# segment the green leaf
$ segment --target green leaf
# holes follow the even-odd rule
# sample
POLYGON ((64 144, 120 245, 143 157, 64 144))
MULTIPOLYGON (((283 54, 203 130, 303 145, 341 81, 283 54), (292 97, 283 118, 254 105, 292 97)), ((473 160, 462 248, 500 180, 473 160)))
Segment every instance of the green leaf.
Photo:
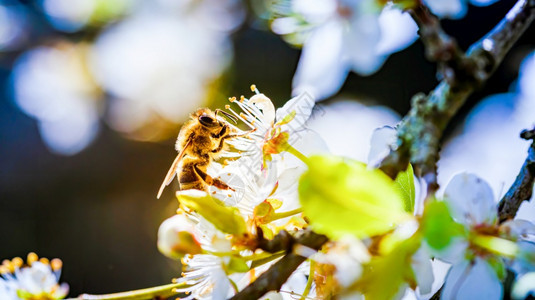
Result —
POLYGON ((395 186, 401 197, 402 197, 405 211, 412 213, 414 212, 415 198, 414 171, 411 164, 409 164, 407 170, 399 173, 395 180, 395 186))
POLYGON ((415 288, 417 284, 414 272, 411 265, 411 261, 412 257, 419 247, 421 243, 421 238, 418 234, 413 236, 399 244, 394 250, 383 256, 374 256, 368 264, 364 265, 364 269, 361 278, 357 283, 355 288, 362 292, 366 299, 384 300, 393 299, 398 292, 400 288, 404 283, 408 283, 410 287, 415 288))
POLYGON ((449 210, 445 202, 433 200, 427 203, 425 207, 421 225, 423 232, 424 238, 430 247, 436 250, 442 250, 446 248, 454 238, 465 236, 466 234, 464 227, 460 224, 455 222, 450 215, 449 210))
POLYGON ((284 251, 280 251, 273 254, 266 252, 262 253, 257 256, 260 257, 252 261, 251 265, 251 269, 252 269, 267 263, 281 257, 285 255, 287 253, 284 251))
POLYGON ((243 218, 239 213, 237 208, 223 206, 222 204, 205 192, 194 190, 188 190, 184 191, 180 191, 176 194, 179 202, 183 205, 195 211, 212 223, 215 227, 223 232, 231 234, 240 235, 246 232, 246 224, 243 218))
POLYGON ((301 177, 299 184, 299 197, 305 215, 310 221, 312 228, 316 231, 335 239, 345 234, 352 234, 360 238, 382 234, 392 229, 401 221, 412 217, 404 211, 404 203, 396 189, 393 180, 379 170, 375 169, 370 170, 362 163, 356 161, 333 156, 314 156, 310 158, 308 171, 301 177))
POLYGON ((250 269, 245 260, 237 257, 231 256, 229 261, 226 265, 226 270, 228 275, 235 273, 241 273, 248 272, 250 269))

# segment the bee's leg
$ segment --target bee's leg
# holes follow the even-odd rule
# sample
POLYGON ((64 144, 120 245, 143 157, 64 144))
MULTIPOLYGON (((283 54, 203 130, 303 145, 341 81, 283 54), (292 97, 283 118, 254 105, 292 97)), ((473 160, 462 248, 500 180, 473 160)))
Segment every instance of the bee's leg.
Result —
POLYGON ((224 141, 227 139, 244 136, 250 133, 255 131, 257 129, 253 129, 244 133, 238 134, 230 134, 226 136, 224 136, 220 139, 219 144, 215 149, 211 150, 212 153, 217 153, 221 151, 223 149, 224 145, 224 141))
POLYGON ((228 127, 229 126, 223 126, 219 133, 215 134, 211 134, 212 137, 215 138, 219 138, 225 134, 227 133, 228 127))
POLYGON ((218 178, 214 178, 209 175, 202 170, 200 169, 199 165, 194 165, 194 169, 197 175, 201 178, 209 185, 211 185, 223 190, 229 190, 236 191, 218 178))
POLYGON ((205 185, 204 185, 201 177, 196 173, 195 169, 197 162, 189 161, 190 162, 185 162, 182 166, 179 176, 180 189, 182 190, 191 189, 195 189, 203 191, 206 191, 205 185))

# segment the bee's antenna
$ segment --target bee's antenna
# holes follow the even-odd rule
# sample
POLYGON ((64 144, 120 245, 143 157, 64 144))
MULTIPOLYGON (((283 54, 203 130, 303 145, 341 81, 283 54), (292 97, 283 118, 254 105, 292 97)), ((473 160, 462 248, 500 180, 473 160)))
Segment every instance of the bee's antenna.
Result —
POLYGON ((215 112, 216 117, 219 114, 217 113, 221 113, 227 117, 231 120, 236 124, 237 124, 237 118, 226 112, 220 109, 216 109, 215 112))

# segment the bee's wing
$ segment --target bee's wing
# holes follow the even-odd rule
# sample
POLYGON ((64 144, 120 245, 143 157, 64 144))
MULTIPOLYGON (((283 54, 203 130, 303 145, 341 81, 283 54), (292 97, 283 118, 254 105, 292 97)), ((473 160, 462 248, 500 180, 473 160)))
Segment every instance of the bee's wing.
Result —
POLYGON ((180 152, 175 159, 170 168, 161 186, 157 195, 157 199, 159 199, 165 188, 167 186, 171 183, 174 178, 175 177, 179 162, 185 154, 187 149, 191 143, 192 139, 189 139, 185 146, 180 152))

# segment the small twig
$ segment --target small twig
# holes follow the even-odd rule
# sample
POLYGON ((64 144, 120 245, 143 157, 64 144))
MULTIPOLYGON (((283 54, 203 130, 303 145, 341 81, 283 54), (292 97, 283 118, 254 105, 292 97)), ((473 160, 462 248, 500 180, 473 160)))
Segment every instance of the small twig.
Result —
POLYGON ((464 58, 444 35, 430 14, 422 8, 414 8, 413 15, 421 27, 419 32, 425 35, 424 44, 438 46, 429 53, 437 53, 434 57, 442 62, 453 74, 446 74, 445 78, 429 95, 419 94, 413 97, 411 110, 404 118, 398 128, 398 139, 395 147, 383 161, 380 168, 393 179, 400 171, 405 170, 410 161, 428 184, 428 193, 433 193, 438 187, 436 175, 436 163, 438 159, 439 142, 442 136, 443 131, 449 122, 470 95, 489 78, 510 49, 535 18, 535 0, 519 0, 502 21, 484 37, 472 46, 464 58), (454 55, 451 59, 443 53, 454 55), (438 49, 444 47, 443 51, 438 49))
MULTIPOLYGON (((230 299, 236 300, 241 299, 258 299, 268 292, 274 290, 278 291, 298 266, 306 260, 306 257, 301 256, 292 252, 291 249, 287 249, 289 253, 272 266, 244 289, 230 299)), ((316 250, 318 250, 329 240, 326 236, 315 233, 310 230, 306 229, 299 234, 291 245, 300 244, 316 250)))
POLYGON ((522 202, 530 199, 532 195, 535 178, 535 128, 531 130, 524 130, 520 136, 524 139, 533 141, 528 151, 528 155, 519 173, 514 182, 507 192, 498 204, 498 214, 500 223, 514 218, 522 202))
POLYGON ((458 46, 455 40, 443 31, 441 27, 439 19, 429 11, 427 7, 421 3, 409 10, 409 13, 418 25, 420 37, 425 46, 426 56, 430 61, 436 61, 438 64, 439 72, 438 74, 440 79, 444 79, 449 82, 453 82, 456 79, 472 80, 472 74, 471 70, 474 68, 473 61, 464 54, 458 46))
POLYGON ((131 291, 99 295, 83 294, 71 300, 131 300, 154 299, 164 299, 178 294, 175 290, 178 288, 184 287, 185 283, 173 283, 160 286, 149 288, 131 291))
POLYGON ((262 228, 257 228, 258 235, 257 240, 258 238, 258 243, 257 248, 258 248, 270 253, 275 253, 284 250, 291 249, 295 241, 293 237, 285 230, 281 230, 273 239, 269 240, 264 238, 262 228))

